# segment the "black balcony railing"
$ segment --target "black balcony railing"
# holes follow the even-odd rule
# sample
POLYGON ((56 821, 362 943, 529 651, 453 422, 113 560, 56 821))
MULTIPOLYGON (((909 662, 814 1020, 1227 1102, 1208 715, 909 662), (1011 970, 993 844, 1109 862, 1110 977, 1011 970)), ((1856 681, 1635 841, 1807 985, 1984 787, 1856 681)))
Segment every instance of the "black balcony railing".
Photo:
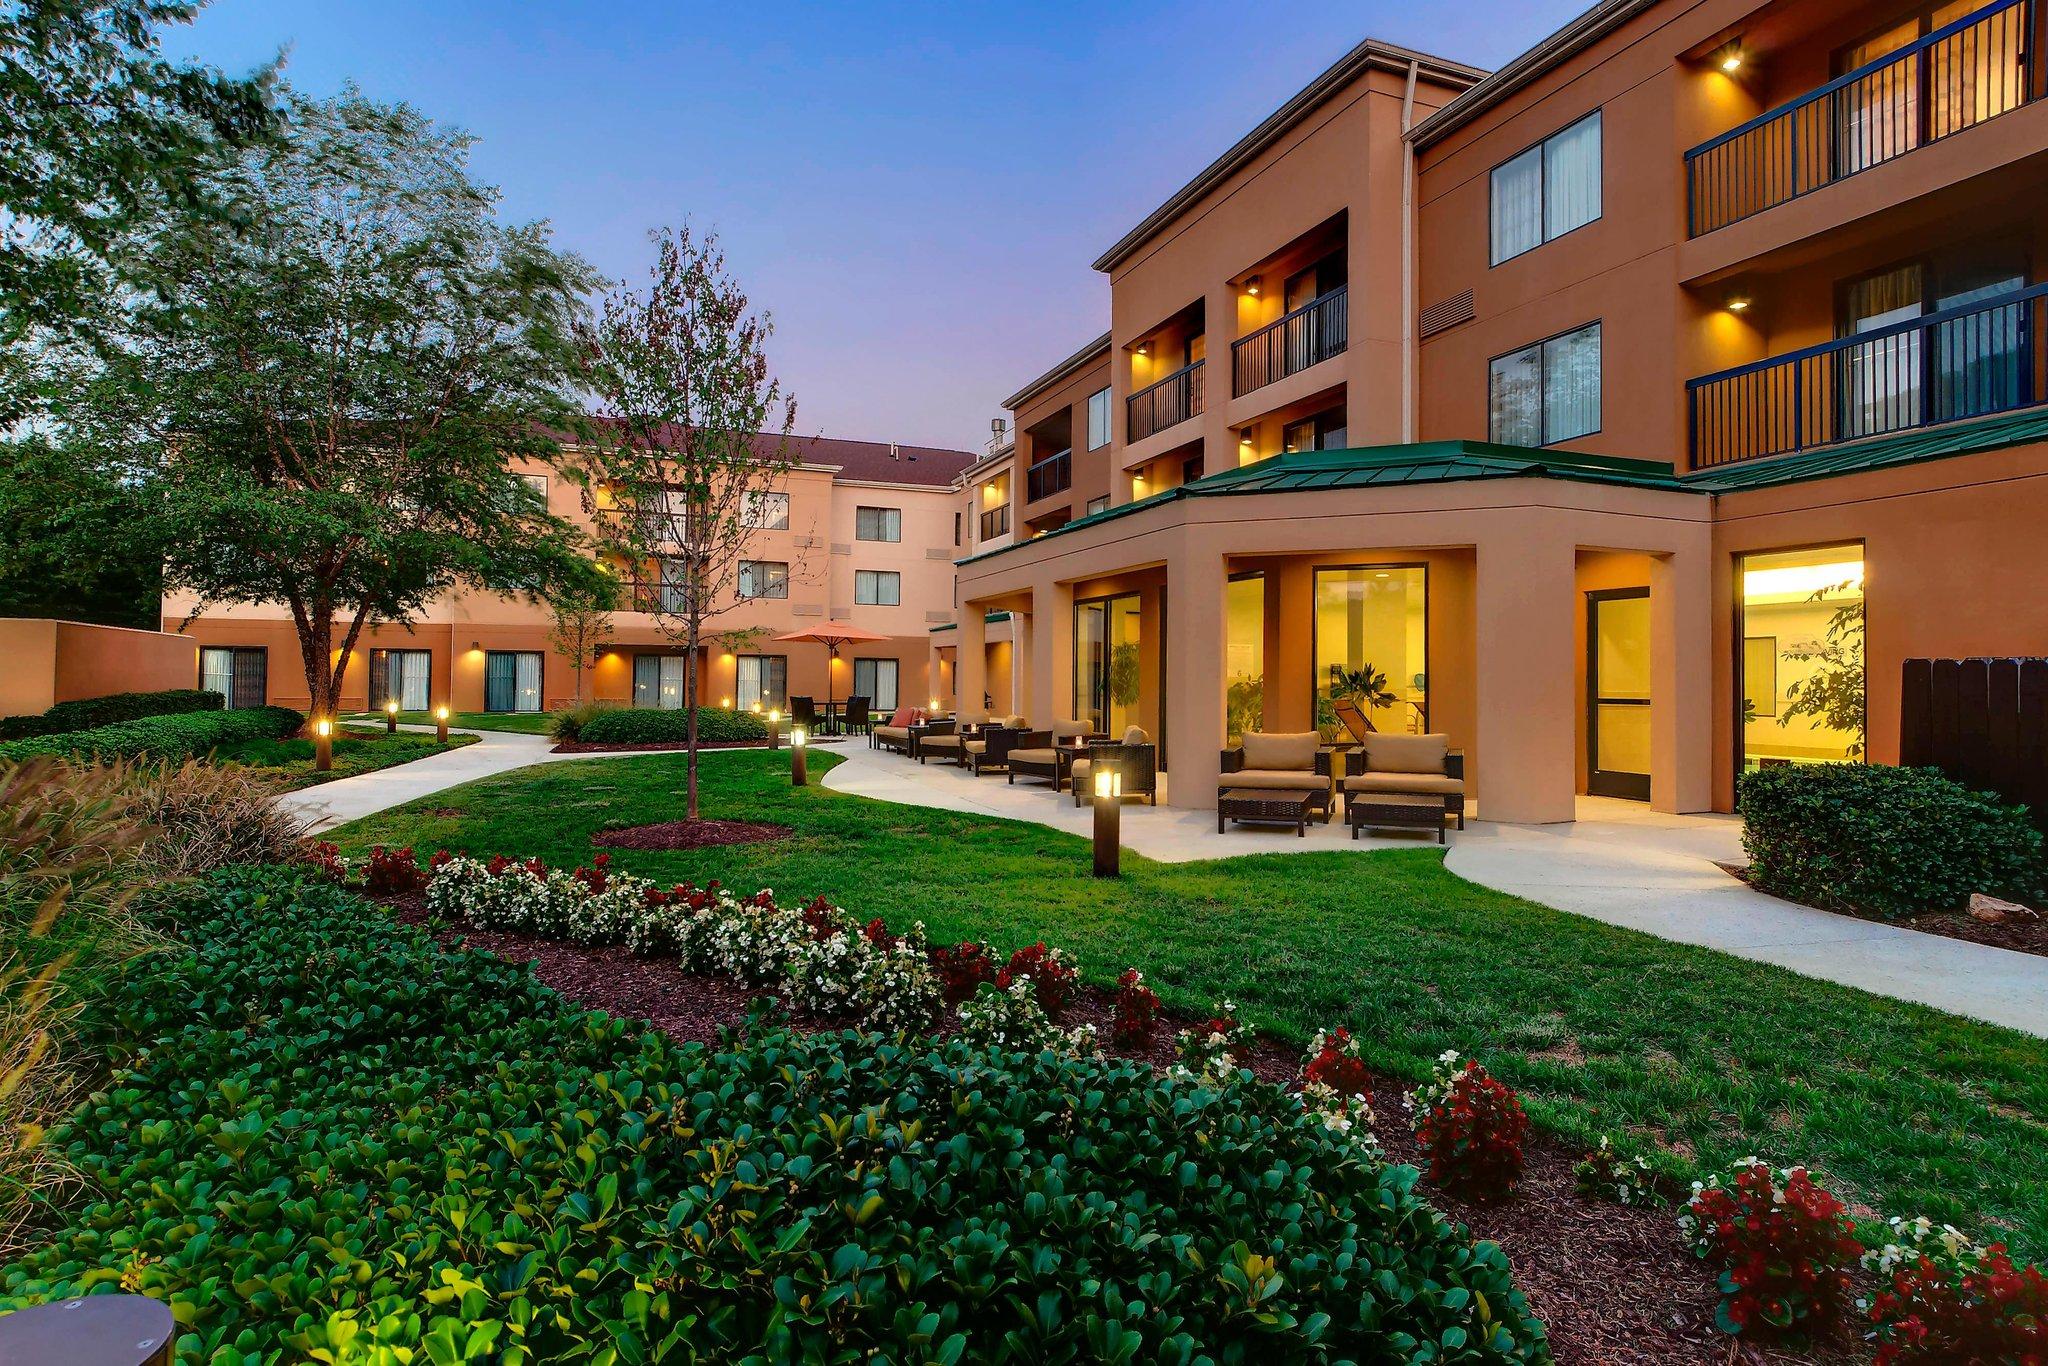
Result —
POLYGON ((1067 490, 1071 487, 1071 449, 1066 449, 1031 465, 1027 471, 1027 502, 1036 502, 1067 490))
POLYGON ((2040 327, 2048 284, 2041 284, 1689 381, 1688 410, 1693 468, 1705 468, 2041 404, 2044 400, 2040 327))
POLYGON ((1000 506, 984 510, 980 515, 979 530, 979 538, 984 541, 996 538, 1008 532, 1010 525, 1010 506, 1006 503, 1000 506))
POLYGON ((2036 97, 2031 37, 2034 0, 1998 0, 1686 152, 1689 236, 1699 236, 1818 189, 2012 110, 2036 97))
POLYGON ((1203 361, 1197 360, 1127 398, 1127 441, 1136 442, 1203 412, 1203 361))
POLYGON ((1265 327, 1233 343, 1233 396, 1239 396, 1286 378, 1345 351, 1348 340, 1348 286, 1339 286, 1292 310, 1265 327))

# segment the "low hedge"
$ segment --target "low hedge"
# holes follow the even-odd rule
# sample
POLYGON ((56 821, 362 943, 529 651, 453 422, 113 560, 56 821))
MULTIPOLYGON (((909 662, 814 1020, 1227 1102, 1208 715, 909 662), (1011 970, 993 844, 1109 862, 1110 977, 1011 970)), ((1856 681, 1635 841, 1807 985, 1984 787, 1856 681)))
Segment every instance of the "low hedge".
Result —
POLYGON ((223 710, 226 702, 222 694, 214 690, 181 689, 150 692, 130 692, 58 703, 41 714, 0 717, 0 741, 80 731, 152 716, 223 710))
POLYGON ((220 746, 292 735, 305 725, 305 716, 288 708, 265 707, 249 709, 161 715, 80 731, 29 738, 0 743, 0 761, 18 761, 41 756, 96 757, 102 759, 147 757, 174 760, 201 756, 220 746))
POLYGON ((1744 842, 1750 859, 1750 881, 1761 889, 1825 909, 1881 918, 1896 918, 1961 906, 1974 891, 2028 901, 2040 894, 2043 883, 2043 841, 2022 807, 2005 804, 1993 795, 1969 790, 1935 769, 1863 764, 1777 765, 1744 774, 1738 785, 1738 809, 1745 822, 1744 842))
POLYGON ((39 1248, 0 1274, 0 1308, 125 1286, 169 1302, 181 1326, 178 1360, 471 1361, 1078 1362, 1545 1361, 1549 1350, 1501 1252, 1423 1204, 1413 1168, 1380 1166, 1303 1114, 1298 1100, 1255 1082, 1218 1092, 1127 1062, 982 1052, 960 1041, 895 1043, 847 1032, 805 1037, 759 1022, 711 1047, 683 1044, 561 1000, 520 965, 450 947, 340 891, 272 873, 217 876, 181 917, 187 949, 142 960, 114 991, 135 1061, 53 1135, 91 1194, 39 1248))
MULTIPOLYGON (((681 743, 687 740, 688 712, 682 709, 672 710, 628 708, 615 708, 602 710, 582 723, 577 739, 588 744, 636 744, 681 743)), ((708 743, 726 743, 766 739, 766 720, 749 712, 707 708, 697 708, 699 740, 708 743)))

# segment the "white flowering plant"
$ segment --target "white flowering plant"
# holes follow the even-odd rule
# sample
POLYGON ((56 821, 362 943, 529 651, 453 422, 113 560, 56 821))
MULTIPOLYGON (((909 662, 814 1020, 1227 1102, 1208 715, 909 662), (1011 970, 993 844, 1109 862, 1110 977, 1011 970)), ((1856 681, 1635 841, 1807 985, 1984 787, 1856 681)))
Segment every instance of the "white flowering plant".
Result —
POLYGON ((1176 1038, 1177 1074, 1196 1077, 1211 1085, 1220 1086, 1238 1079, 1242 1058, 1249 1053, 1252 1037, 1251 1029, 1238 1018, 1236 1004, 1227 998, 1220 1001, 1212 1018, 1198 1028, 1180 1031, 1176 1038))
POLYGON ((1095 1030, 1088 1024, 1064 1031, 1047 1016, 1030 979, 1018 977, 1006 987, 987 982, 958 1009, 960 1038, 974 1045, 1006 1052, 1034 1054, 1049 1051, 1079 1055, 1095 1052, 1095 1030))
POLYGON ((1307 1113, 1332 1132, 1348 1138, 1371 1157, 1381 1156, 1371 1101, 1370 1077, 1358 1042, 1347 1029, 1318 1032, 1305 1054, 1300 1075, 1299 1093, 1307 1113))
POLYGON ((1614 1148, 1608 1136, 1602 1134, 1598 1146, 1573 1166, 1576 1188, 1580 1194, 1630 1207, 1660 1207, 1667 1202, 1658 1189, 1656 1176, 1648 1161, 1641 1155, 1625 1156, 1614 1148))

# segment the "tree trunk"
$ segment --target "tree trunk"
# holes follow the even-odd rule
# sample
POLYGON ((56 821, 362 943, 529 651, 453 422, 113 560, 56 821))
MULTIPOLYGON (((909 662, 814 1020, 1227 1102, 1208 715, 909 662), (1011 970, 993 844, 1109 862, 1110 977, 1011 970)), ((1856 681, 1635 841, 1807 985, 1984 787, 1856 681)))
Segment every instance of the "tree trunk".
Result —
POLYGON ((686 632, 685 704, 688 709, 686 732, 686 761, 687 783, 686 820, 695 822, 699 817, 698 767, 699 747, 699 721, 697 703, 697 681, 698 651, 702 621, 694 614, 689 617, 686 632))
POLYGON ((302 658, 308 689, 309 720, 316 720, 323 716, 332 716, 333 672, 331 652, 332 624, 331 616, 312 614, 303 622, 299 633, 302 658))

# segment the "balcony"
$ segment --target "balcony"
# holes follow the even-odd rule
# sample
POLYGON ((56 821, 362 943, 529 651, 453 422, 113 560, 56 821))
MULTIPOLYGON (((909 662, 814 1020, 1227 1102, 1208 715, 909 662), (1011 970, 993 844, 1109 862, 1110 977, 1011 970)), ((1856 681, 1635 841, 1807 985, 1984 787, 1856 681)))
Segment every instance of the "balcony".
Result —
POLYGON ((2035 98, 2036 66, 2030 45, 2033 0, 1998 0, 1687 152, 1688 237, 1698 237, 1834 183, 2001 115, 2035 98))
POLYGON ((2048 400, 2039 366, 2045 351, 2038 333, 2048 284, 2041 284, 1688 381, 1688 418, 1692 468, 1703 469, 2038 405, 2048 400))
POLYGON ((1032 464, 1027 470, 1027 502, 1034 503, 1068 490, 1071 485, 1071 448, 1032 464))
POLYGON ((1203 361, 1197 360, 1127 398, 1127 441, 1135 443, 1203 412, 1203 361))
POLYGON ((1233 398, 1270 385, 1344 352, 1348 342, 1348 286, 1335 287, 1232 344, 1233 398))
POLYGON ((1010 530, 1010 506, 1006 503, 999 506, 986 509, 980 514, 979 525, 979 539, 984 542, 1005 535, 1010 530))

